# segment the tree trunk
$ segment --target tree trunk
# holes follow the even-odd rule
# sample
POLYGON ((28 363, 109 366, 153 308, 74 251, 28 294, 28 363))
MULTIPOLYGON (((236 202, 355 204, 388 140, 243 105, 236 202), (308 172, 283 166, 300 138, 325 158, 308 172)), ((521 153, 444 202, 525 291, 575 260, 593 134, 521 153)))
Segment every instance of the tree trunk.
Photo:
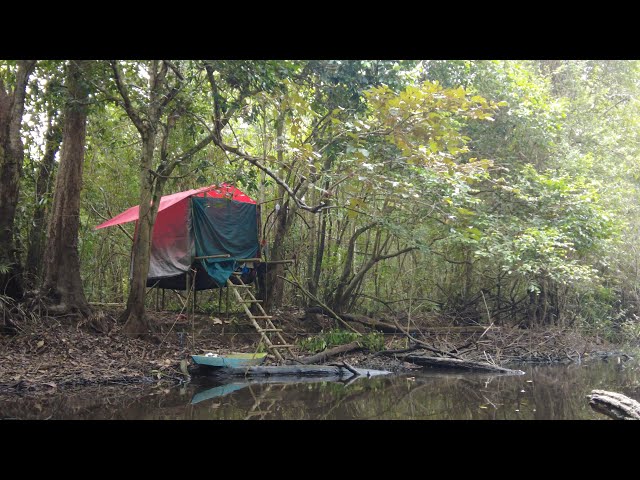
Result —
MULTIPOLYGON (((269 265, 267 269, 266 295, 267 303, 267 311, 271 311, 272 308, 281 306, 283 297, 284 283, 280 277, 284 275, 284 268, 283 264, 276 264, 274 265, 269 265)), ((287 212, 289 203, 288 200, 277 214, 276 221, 276 231, 271 252, 270 260, 284 260, 284 244, 290 225, 290 221, 288 217, 291 213, 287 212)))
MULTIPOLYGON (((309 290, 314 296, 318 296, 318 289, 320 284, 320 280, 322 268, 322 262, 326 247, 326 240, 327 218, 330 211, 326 210, 321 213, 320 229, 318 233, 318 246, 315 253, 315 263, 313 271, 309 273, 310 277, 312 274, 311 285, 314 288, 309 290)), ((315 252, 311 252, 310 255, 312 259, 315 252)), ((324 188, 327 188, 326 184, 324 188)))
MULTIPOLYGON (((289 217, 294 215, 294 211, 295 205, 291 205, 291 211, 289 207, 290 201, 282 201, 282 207, 276 212, 275 225, 276 228, 273 243, 270 249, 270 258, 267 260, 282 260, 284 253, 284 242, 289 230, 291 220, 289 217)), ((268 313, 273 307, 281 306, 283 296, 284 284, 283 280, 278 277, 283 276, 284 268, 282 264, 278 264, 268 266, 266 271, 265 294, 265 301, 263 306, 268 313)), ((285 112, 280 112, 276 122, 276 145, 278 165, 283 165, 284 161, 283 148, 284 150, 283 139, 285 112)), ((285 193, 283 188, 279 188, 280 198, 284 198, 285 193)))
MULTIPOLYGON (((151 333, 153 325, 145 314, 146 283, 149 270, 150 253, 152 234, 165 182, 170 176, 175 167, 191 158, 214 140, 215 136, 212 132, 191 148, 171 158, 169 154, 169 136, 180 116, 179 109, 167 110, 181 91, 185 79, 174 62, 151 60, 146 64, 148 75, 148 102, 143 108, 135 108, 130 98, 128 85, 125 81, 121 67, 117 61, 110 61, 113 76, 120 98, 117 102, 122 106, 140 134, 142 145, 140 168, 140 198, 138 223, 132 251, 132 268, 127 306, 120 319, 125 322, 124 333, 136 337, 151 333), (157 143, 159 147, 159 161, 154 171, 154 156, 157 143), (175 83, 172 84, 168 76, 173 71, 175 83)), ((217 111, 216 128, 222 128, 226 123, 219 120, 219 111, 217 111)))
POLYGON ((359 236, 377 225, 377 223, 373 222, 355 230, 349 241, 346 257, 343 263, 343 270, 331 303, 331 308, 339 313, 344 308, 345 295, 345 291, 349 286, 353 268, 355 249, 355 244, 359 236))
POLYGON ((46 215, 47 208, 44 199, 50 194, 55 164, 55 156, 59 149, 62 139, 62 122, 58 121, 49 125, 46 136, 45 152, 40 163, 37 174, 35 190, 35 198, 36 204, 31 227, 28 236, 28 246, 25 267, 25 282, 30 283, 33 288, 39 283, 39 278, 43 270, 43 255, 45 247, 46 215))
POLYGON ((75 312, 87 317, 91 312, 84 294, 80 272, 80 264, 78 252, 78 241, 80 201, 86 130, 88 91, 82 77, 88 61, 71 61, 68 66, 67 81, 68 96, 65 108, 62 152, 57 176, 52 209, 47 231, 47 242, 44 258, 44 273, 43 294, 54 302, 51 311, 57 313, 75 312))
POLYGON ((17 299, 23 296, 22 273, 14 241, 14 225, 15 215, 19 194, 19 184, 24 156, 23 144, 21 138, 21 126, 26 94, 26 88, 29 77, 35 67, 36 61, 18 61, 14 90, 5 90, 4 82, 0 79, 0 246, 0 294, 5 294, 17 299))
POLYGON ((154 191, 154 178, 151 172, 155 143, 155 134, 149 133, 143 136, 143 148, 140 175, 140 182, 141 188, 140 193, 139 216, 133 248, 132 271, 130 281, 130 289, 126 309, 121 318, 125 322, 124 331, 128 335, 136 337, 151 333, 153 329, 151 324, 145 313, 145 305, 146 285, 149 269, 152 232, 159 205, 159 199, 161 192, 154 191), (154 192, 158 199, 153 204, 154 192))

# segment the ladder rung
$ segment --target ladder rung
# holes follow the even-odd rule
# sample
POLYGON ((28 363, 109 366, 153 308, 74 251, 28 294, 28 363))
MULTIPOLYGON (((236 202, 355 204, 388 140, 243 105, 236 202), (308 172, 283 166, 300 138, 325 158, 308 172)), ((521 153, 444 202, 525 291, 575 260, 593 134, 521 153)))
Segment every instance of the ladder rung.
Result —
POLYGON ((232 283, 233 287, 246 288, 251 288, 251 285, 241 284, 233 284, 232 283))
POLYGON ((274 317, 268 315, 262 316, 256 316, 252 315, 251 318, 256 319, 270 319, 274 317))
POLYGON ((282 345, 278 344, 274 344, 269 347, 270 348, 290 348, 295 347, 295 345, 283 344, 282 345))
POLYGON ((280 332, 284 331, 282 329, 274 328, 269 328, 267 329, 259 329, 258 332, 280 332))

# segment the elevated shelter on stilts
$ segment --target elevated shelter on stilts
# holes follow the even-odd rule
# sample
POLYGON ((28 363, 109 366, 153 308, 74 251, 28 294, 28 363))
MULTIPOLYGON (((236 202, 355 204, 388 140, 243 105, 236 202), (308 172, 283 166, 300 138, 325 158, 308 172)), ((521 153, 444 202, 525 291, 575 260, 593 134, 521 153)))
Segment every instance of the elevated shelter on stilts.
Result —
MULTIPOLYGON (((225 286, 234 271, 249 259, 260 258, 260 249, 258 237, 259 207, 254 200, 236 187, 226 184, 221 184, 175 193, 161 198, 156 221, 153 228, 147 286, 178 290, 189 290, 189 274, 193 270, 193 283, 190 287, 200 290, 225 286)), ((134 206, 96 227, 100 229, 138 220, 139 206, 134 206)))

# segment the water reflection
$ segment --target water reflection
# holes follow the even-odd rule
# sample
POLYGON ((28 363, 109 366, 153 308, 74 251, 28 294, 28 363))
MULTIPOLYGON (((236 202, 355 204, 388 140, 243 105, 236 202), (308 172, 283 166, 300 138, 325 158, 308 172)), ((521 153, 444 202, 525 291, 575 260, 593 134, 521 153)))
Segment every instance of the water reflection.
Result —
POLYGON ((606 419, 589 408, 587 396, 593 388, 616 391, 640 400, 640 368, 636 362, 618 363, 614 361, 570 366, 528 365, 518 366, 527 373, 521 376, 495 376, 477 373, 443 372, 439 370, 428 370, 409 376, 363 378, 349 384, 327 381, 309 381, 294 383, 259 383, 239 381, 226 385, 196 382, 177 389, 106 387, 54 393, 37 398, 0 397, 0 418, 45 419, 180 419, 204 420, 237 419, 299 420, 392 419, 404 420, 421 419, 491 420, 528 419, 560 420, 569 419, 606 419))

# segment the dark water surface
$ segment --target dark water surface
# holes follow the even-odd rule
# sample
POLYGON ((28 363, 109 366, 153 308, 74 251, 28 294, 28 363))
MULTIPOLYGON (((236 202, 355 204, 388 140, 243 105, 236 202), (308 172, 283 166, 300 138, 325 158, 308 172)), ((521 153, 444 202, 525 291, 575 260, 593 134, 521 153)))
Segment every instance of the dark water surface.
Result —
POLYGON ((614 357, 608 360, 579 365, 519 365, 526 374, 519 376, 498 376, 476 373, 446 372, 439 370, 420 371, 410 375, 363 378, 348 384, 334 382, 264 383, 241 382, 225 385, 200 380, 181 387, 105 387, 85 388, 33 396, 0 396, 0 419, 178 419, 201 420, 257 419, 283 420, 354 419, 362 420, 389 419, 407 420, 418 419, 484 420, 525 419, 564 420, 589 419, 607 420, 605 416, 596 413, 589 407, 587 396, 593 389, 617 391, 640 401, 640 366, 635 360, 623 362, 614 357))

